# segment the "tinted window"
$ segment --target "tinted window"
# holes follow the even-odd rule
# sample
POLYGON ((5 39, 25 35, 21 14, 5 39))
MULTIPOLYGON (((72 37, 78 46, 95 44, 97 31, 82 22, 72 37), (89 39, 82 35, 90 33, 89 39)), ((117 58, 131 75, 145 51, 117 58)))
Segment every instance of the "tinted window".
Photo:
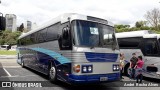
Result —
POLYGON ((60 25, 56 24, 54 25, 53 25, 49 27, 48 26, 47 33, 47 41, 56 40, 58 39, 58 36, 59 26, 60 25))
POLYGON ((35 39, 36 35, 35 33, 34 33, 30 35, 30 39, 32 42, 32 44, 35 44, 36 42, 36 37, 35 39))
POLYGON ((46 28, 32 34, 25 37, 19 40, 21 41, 19 43, 22 45, 27 45, 41 43, 50 41, 55 40, 59 39, 58 38, 59 27, 59 23, 55 24, 46 28))
POLYGON ((124 49, 127 48, 125 49, 130 48, 139 48, 140 43, 142 42, 142 38, 138 37, 140 38, 137 37, 135 38, 118 38, 118 41, 119 47, 124 49))
POLYGON ((21 39, 20 41, 21 45, 27 45, 32 44, 32 42, 30 38, 30 35, 26 37, 21 39))
POLYGON ((158 55, 158 43, 156 39, 144 39, 145 43, 144 41, 145 45, 144 43, 144 51, 146 55, 153 56, 158 55))
POLYGON ((46 41, 46 31, 48 30, 44 29, 42 30, 37 32, 37 39, 38 43, 41 43, 46 41))

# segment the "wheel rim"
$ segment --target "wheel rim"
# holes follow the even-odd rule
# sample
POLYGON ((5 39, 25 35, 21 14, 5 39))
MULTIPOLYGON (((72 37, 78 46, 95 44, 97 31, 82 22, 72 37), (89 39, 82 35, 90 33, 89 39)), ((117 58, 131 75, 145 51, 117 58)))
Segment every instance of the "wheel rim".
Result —
POLYGON ((21 66, 24 66, 24 64, 22 60, 21 62, 21 66))
POLYGON ((50 78, 53 79, 55 78, 56 72, 54 67, 51 67, 50 72, 50 78))

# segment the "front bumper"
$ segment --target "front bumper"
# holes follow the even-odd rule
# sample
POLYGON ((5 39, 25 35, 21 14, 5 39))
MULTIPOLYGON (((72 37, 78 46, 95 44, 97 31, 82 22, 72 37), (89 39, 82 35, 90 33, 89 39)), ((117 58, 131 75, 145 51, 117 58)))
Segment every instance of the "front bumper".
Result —
POLYGON ((120 80, 120 73, 111 73, 109 74, 101 74, 87 75, 76 75, 70 74, 68 78, 68 82, 71 83, 77 84, 82 83, 86 84, 87 83, 100 83, 109 82, 116 81, 120 80), (107 77, 107 80, 103 81, 100 80, 101 77, 107 77))

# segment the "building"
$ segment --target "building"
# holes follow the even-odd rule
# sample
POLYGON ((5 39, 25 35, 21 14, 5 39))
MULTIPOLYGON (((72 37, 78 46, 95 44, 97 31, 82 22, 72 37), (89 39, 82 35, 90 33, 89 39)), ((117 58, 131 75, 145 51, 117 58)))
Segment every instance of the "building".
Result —
POLYGON ((27 21, 27 29, 29 32, 32 28, 32 22, 31 21, 27 21))
POLYGON ((24 28, 28 31, 30 31, 32 28, 32 22, 30 21, 26 21, 24 24, 24 28))
POLYGON ((37 25, 35 21, 33 24, 32 22, 32 29, 38 28, 37 27, 37 25))
POLYGON ((24 28, 28 31, 29 31, 33 29, 37 28, 37 24, 35 22, 33 23, 30 21, 26 21, 24 24, 24 28))
POLYGON ((17 31, 16 21, 17 19, 16 15, 12 14, 7 14, 5 15, 6 21, 6 30, 8 30, 13 31, 11 32, 17 31))
POLYGON ((5 30, 5 24, 6 26, 5 18, 5 16, 4 18, 2 13, 0 13, 0 30, 5 30))

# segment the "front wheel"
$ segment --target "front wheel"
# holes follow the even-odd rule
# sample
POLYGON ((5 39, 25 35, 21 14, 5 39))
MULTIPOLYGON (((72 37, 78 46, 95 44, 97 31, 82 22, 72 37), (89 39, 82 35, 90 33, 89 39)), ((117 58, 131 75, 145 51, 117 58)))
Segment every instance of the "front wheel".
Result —
POLYGON ((21 57, 21 67, 24 68, 25 66, 24 65, 24 61, 21 57))
POLYGON ((49 78, 51 82, 56 82, 57 80, 57 74, 56 69, 53 65, 49 70, 49 78))

